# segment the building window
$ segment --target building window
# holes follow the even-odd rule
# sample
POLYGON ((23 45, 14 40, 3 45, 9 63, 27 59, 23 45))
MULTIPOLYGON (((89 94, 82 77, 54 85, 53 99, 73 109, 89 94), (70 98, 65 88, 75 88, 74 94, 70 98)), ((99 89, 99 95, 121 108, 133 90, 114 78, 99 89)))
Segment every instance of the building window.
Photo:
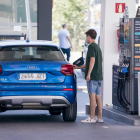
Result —
MULTIPOLYGON (((13 23, 26 23, 26 11, 25 0, 3 0, 1 1, 0 2, 0 22, 13 23)), ((30 13, 31 21, 33 22, 37 22, 37 0, 31 0, 30 2, 29 0, 30 9, 30 13)))

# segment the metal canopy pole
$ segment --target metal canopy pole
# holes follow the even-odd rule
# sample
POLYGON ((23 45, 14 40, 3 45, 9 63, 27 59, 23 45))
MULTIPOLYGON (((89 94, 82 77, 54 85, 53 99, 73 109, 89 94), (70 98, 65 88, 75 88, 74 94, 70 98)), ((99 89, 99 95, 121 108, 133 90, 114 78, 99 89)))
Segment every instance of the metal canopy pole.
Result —
POLYGON ((29 0, 25 0, 26 10, 26 15, 27 23, 28 35, 28 39, 31 40, 32 39, 31 30, 31 25, 30 12, 29 4, 29 0))
POLYGON ((76 30, 78 23, 74 26, 74 48, 75 52, 77 49, 76 36, 76 30))
POLYGON ((90 12, 90 0, 88 0, 87 7, 88 5, 88 13, 87 11, 88 15, 88 27, 90 27, 90 15, 91 17, 90 12))

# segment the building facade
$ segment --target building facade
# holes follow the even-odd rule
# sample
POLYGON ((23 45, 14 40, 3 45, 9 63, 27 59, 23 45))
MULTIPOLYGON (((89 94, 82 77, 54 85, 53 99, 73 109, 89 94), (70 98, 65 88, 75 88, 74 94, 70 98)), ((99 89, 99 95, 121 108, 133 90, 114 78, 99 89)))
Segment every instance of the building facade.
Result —
MULTIPOLYGON (((0 0, 0 35, 19 35, 23 33, 24 34, 28 34, 27 27, 26 10, 25 0, 0 0)), ((31 23, 32 29, 31 27, 32 36, 32 40, 36 40, 37 38, 37 0, 29 0, 30 14, 31 19, 31 23)))

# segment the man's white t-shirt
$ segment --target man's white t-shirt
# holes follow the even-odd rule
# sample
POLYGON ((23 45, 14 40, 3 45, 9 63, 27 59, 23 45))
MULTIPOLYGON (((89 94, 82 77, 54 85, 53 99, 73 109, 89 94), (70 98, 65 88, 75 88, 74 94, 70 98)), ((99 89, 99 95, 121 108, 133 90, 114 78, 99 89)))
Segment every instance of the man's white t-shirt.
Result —
POLYGON ((60 48, 62 48, 67 49, 71 47, 69 41, 67 37, 70 37, 70 35, 69 31, 65 29, 61 29, 58 34, 59 38, 59 40, 60 46, 59 44, 60 48))

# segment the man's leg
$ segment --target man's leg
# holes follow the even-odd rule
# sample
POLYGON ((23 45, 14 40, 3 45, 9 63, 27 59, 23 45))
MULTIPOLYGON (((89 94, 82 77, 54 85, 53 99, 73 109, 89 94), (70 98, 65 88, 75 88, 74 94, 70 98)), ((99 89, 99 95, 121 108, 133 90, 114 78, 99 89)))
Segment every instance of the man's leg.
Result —
POLYGON ((67 60, 69 63, 70 55, 70 49, 69 47, 66 51, 67 56, 67 60))
POLYGON ((96 95, 97 104, 98 108, 98 119, 101 119, 102 117, 102 105, 101 96, 100 95, 96 95))
POLYGON ((95 115, 96 103, 96 94, 94 93, 90 94, 89 93, 90 103, 90 117, 91 119, 95 119, 95 115))
POLYGON ((93 81, 91 80, 87 82, 87 87, 89 95, 90 103, 90 117, 87 118, 87 119, 80 121, 83 123, 96 123, 97 119, 96 121, 95 116, 96 101, 96 94, 94 92, 96 91, 96 87, 93 85, 93 81))
POLYGON ((65 49, 61 48, 61 49, 63 53, 64 55, 65 53, 65 49))

